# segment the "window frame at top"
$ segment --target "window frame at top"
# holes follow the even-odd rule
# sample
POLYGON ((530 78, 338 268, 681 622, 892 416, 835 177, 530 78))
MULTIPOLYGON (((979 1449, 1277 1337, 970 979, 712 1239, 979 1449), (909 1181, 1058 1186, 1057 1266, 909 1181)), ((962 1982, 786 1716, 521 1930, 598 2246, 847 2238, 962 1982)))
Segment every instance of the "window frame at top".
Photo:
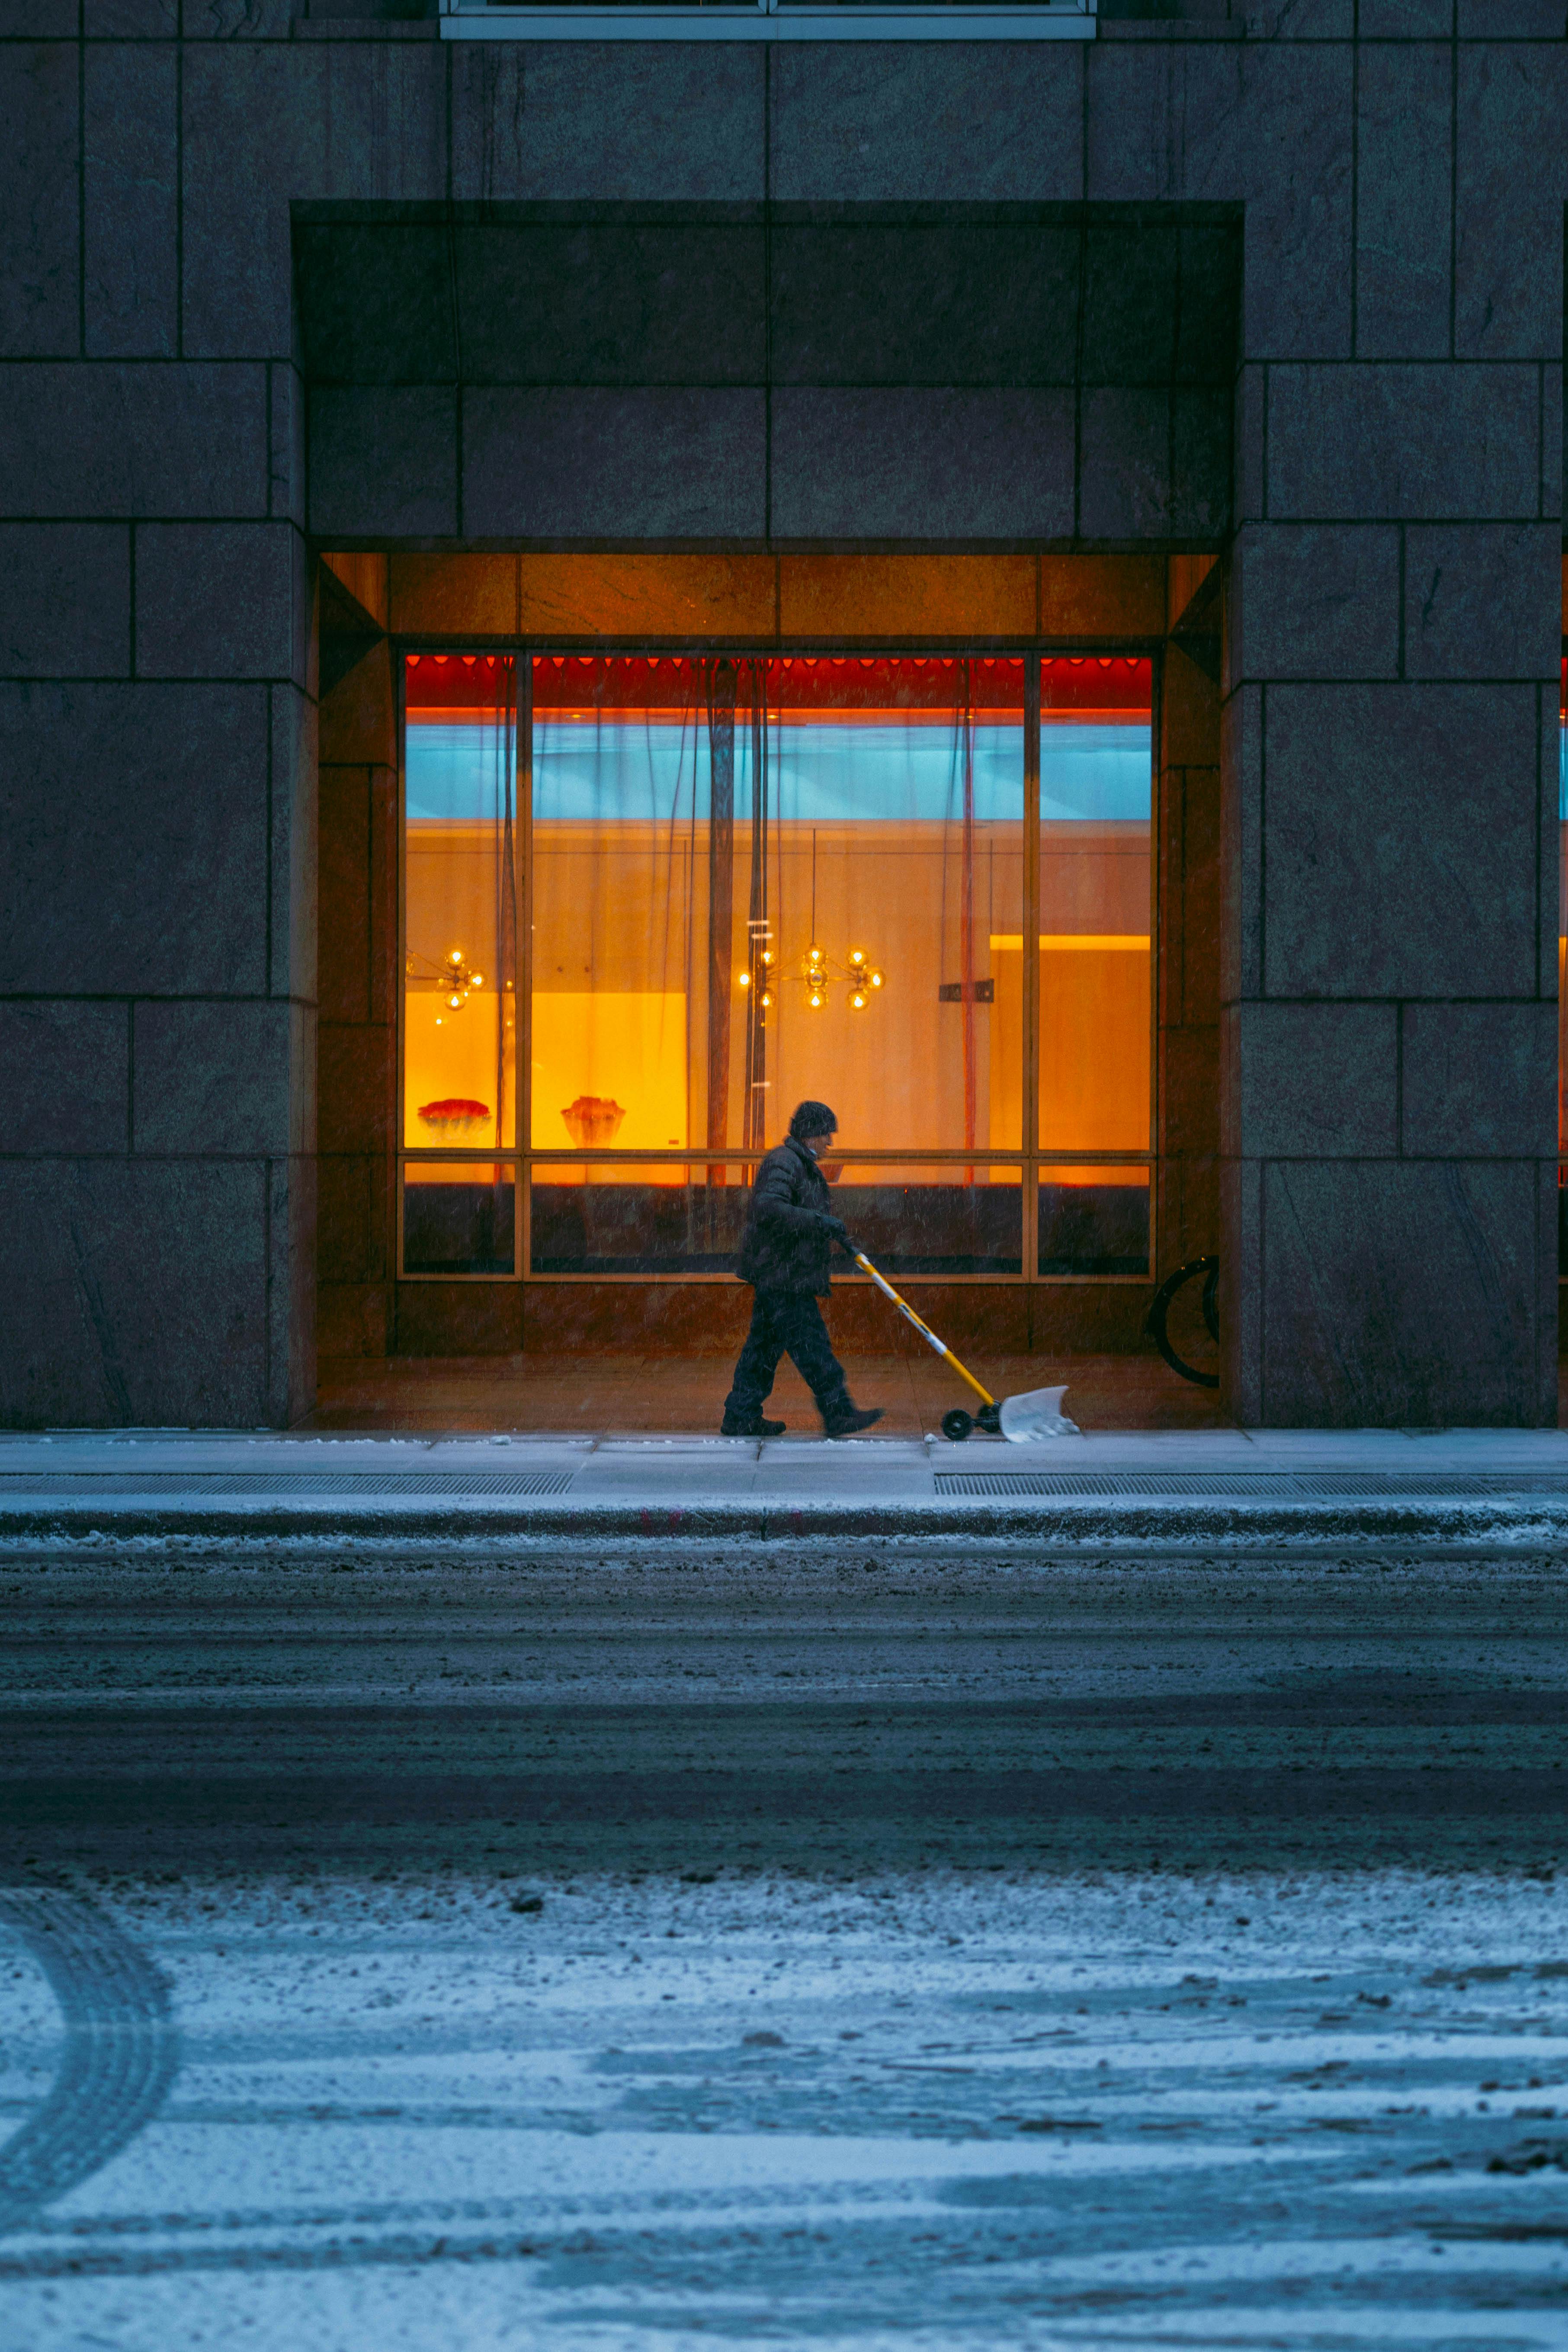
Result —
POLYGON ((946 5, 887 5, 877 0, 710 0, 710 5, 642 5, 642 0, 581 0, 581 5, 508 5, 508 0, 440 0, 439 36, 447 40, 824 41, 1089 40, 1098 37, 1098 0, 952 0, 946 5))
MULTIPOLYGON (((584 1274, 533 1273, 530 1261, 530 1198, 534 1164, 751 1161, 761 1156, 742 1145, 637 1151, 535 1145, 531 1139, 525 1085, 513 1089, 513 1141, 486 1146, 408 1146, 402 1141, 405 1104, 402 981, 406 951, 406 659, 412 656, 498 655, 515 660, 517 826, 523 884, 517 899, 516 987, 523 1018, 519 1065, 531 1054, 532 967, 532 665, 542 657, 584 655, 763 660, 793 655, 823 656, 831 650, 823 641, 663 640, 647 637, 582 640, 501 638, 433 641, 422 635, 392 640, 396 671, 396 855, 398 982, 395 1071, 396 1281, 728 1283, 733 1276, 706 1272, 584 1274), (404 1168, 410 1163, 462 1160, 514 1164, 516 1252, 512 1274, 410 1274, 404 1270, 403 1218, 404 1168)), ((1019 1169, 1024 1208, 1023 1262, 1019 1274, 943 1274, 942 1281, 964 1286, 1152 1285, 1159 1248, 1159 980, 1162 916, 1159 896, 1160 720, 1163 642, 1126 636, 1110 644, 1048 638, 933 641, 899 647, 879 642, 879 653, 1020 659, 1025 670, 1025 866, 1037 912, 1024 921, 1037 920, 1041 808, 1041 665, 1054 659, 1137 658, 1150 664, 1150 1099, 1146 1150, 1044 1149, 1037 1131, 1040 1039, 1037 985, 1022 1039, 1026 1109, 1019 1149, 856 1150, 857 1164, 988 1164, 1019 1169), (1147 1274, 1038 1272, 1038 1181, 1045 1168, 1068 1163, 1146 1167, 1149 1178, 1149 1258, 1147 1274)))

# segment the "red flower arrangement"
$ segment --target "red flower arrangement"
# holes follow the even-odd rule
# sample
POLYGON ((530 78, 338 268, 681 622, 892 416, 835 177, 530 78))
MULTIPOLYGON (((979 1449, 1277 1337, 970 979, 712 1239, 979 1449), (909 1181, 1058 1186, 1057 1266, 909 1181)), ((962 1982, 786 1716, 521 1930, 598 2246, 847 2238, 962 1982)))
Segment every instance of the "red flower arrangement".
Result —
POLYGON ((444 1139, 471 1133, 475 1128, 488 1123, 490 1115, 488 1104, 468 1098, 454 1097, 435 1101, 419 1108, 417 1115, 420 1121, 437 1130, 444 1139))

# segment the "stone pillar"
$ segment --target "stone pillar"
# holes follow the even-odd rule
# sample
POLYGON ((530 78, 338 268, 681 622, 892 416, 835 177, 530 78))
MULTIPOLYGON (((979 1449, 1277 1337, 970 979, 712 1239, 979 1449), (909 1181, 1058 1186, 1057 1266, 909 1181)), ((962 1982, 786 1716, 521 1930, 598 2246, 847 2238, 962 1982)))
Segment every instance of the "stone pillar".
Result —
MULTIPOLYGON (((384 635, 356 634, 338 581, 324 581, 323 608, 340 625, 323 637, 324 688, 321 703, 320 1150, 320 1348, 322 1357, 380 1358, 390 1352, 394 1330, 395 1022, 397 1015, 397 869, 395 703, 391 659, 384 635)), ((357 580, 363 622, 385 628, 387 559, 360 559, 357 580)))
POLYGON ((0 1286, 6 1335, 0 1351, 0 1419, 8 1424, 285 1424, 312 1402, 315 919, 313 621, 291 369, 88 357, 0 368, 0 461, 15 520, 0 530, 0 623, 9 675, 0 688, 0 836, 5 844, 0 930, 0 1286))
POLYGON ((1553 370, 1561 341, 1561 247, 1547 239, 1532 264, 1559 295, 1533 328, 1509 320, 1482 361, 1462 326, 1454 355, 1446 284, 1440 319, 1425 314, 1416 286, 1395 304, 1384 274, 1363 279, 1357 355, 1335 362, 1244 365, 1238 398, 1238 526, 1229 563, 1224 753, 1223 1320, 1231 1405, 1244 1423, 1266 1425, 1538 1425, 1556 1419, 1557 700, 1560 498, 1553 370), (1415 362, 1424 339, 1445 356, 1415 362))

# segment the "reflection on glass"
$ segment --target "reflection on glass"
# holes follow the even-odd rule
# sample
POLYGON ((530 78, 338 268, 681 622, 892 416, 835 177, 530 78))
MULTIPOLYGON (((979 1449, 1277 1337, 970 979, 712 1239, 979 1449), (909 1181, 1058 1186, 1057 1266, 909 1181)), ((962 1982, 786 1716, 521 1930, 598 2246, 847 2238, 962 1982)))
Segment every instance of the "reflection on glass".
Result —
POLYGON ((516 662, 510 656, 424 656, 405 661, 405 799, 404 1142, 406 1147, 505 1145, 515 1140, 516 981, 518 845, 516 830, 516 662))
MULTIPOLYGON (((752 1166, 607 1162, 586 1167, 557 1162, 533 1167, 531 1192, 531 1271, 536 1275, 732 1273, 745 1227, 752 1166)), ((890 1275, 1020 1274, 1023 1270, 1021 1171, 1017 1168, 857 1165, 830 1160, 823 1164, 833 1189, 833 1208, 880 1270, 890 1275)), ((852 1276, 851 1261, 839 1251, 833 1261, 836 1276, 852 1276)))
MULTIPOLYGON (((1039 1143, 1058 1150, 1143 1150, 1151 1143, 1152 667, 1146 657, 1048 658, 1041 663, 1039 1031, 1039 1143)), ((1009 1011, 1020 989, 1021 939, 1014 940, 1006 985, 1009 1011)))
POLYGON ((510 1163, 409 1161, 404 1165, 404 1271, 410 1275, 512 1275, 515 1271, 514 1169, 510 1163))
POLYGON ((763 660, 546 656, 533 662, 531 1139, 540 1148, 762 1150, 780 1139, 795 1101, 811 1096, 833 1103, 853 1140, 878 1149, 1017 1150, 1021 1141, 1020 1036, 1001 1037, 997 939, 1021 932, 1024 663, 1008 659, 796 657, 763 660))
POLYGON ((717 1167, 677 1162, 585 1166, 552 1163, 534 1166, 531 1181, 530 1267, 533 1275, 732 1274, 745 1223, 752 1171, 745 1164, 717 1167))
POLYGON ((1150 1265, 1150 1171, 1147 1167, 1120 1168, 1065 1164, 1042 1167, 1039 1176, 1037 1247, 1038 1272, 1042 1276, 1147 1276, 1150 1265))
POLYGON ((1563 659, 1560 673, 1559 805, 1560 907, 1558 948, 1559 1017, 1558 1129, 1559 1138, 1558 1199, 1559 1274, 1568 1277, 1568 1189, 1563 1182, 1568 1171, 1568 658, 1563 659))
MULTIPOLYGON (((825 1171, 833 1186, 833 1213, 844 1220, 853 1239, 882 1273, 891 1276, 1019 1275, 1023 1270, 1021 1168, 996 1167, 867 1165, 826 1161, 825 1171)), ((835 1258, 835 1272, 851 1273, 850 1262, 840 1251, 835 1258)))

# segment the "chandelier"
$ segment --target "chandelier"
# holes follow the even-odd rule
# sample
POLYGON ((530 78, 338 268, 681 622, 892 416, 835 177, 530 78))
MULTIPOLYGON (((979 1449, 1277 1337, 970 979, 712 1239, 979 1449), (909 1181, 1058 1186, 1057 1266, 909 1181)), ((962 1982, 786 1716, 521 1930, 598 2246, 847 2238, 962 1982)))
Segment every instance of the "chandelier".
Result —
MULTIPOLYGON (((416 985, 431 988, 444 994, 447 1010, 457 1013, 466 1007, 470 992, 483 987, 483 974, 468 966, 462 948, 454 948, 439 964, 411 951, 406 958, 405 974, 416 985)), ((436 1025, 442 1025, 443 1015, 436 1015, 436 1025)))
MULTIPOLYGON (((826 1009, 834 987, 847 987, 848 1008, 857 1012, 866 1009, 886 983, 884 972, 858 948, 851 949, 843 962, 832 958, 815 942, 808 947, 796 982, 804 991, 806 1008, 814 1012, 826 1009)), ((740 971, 735 977, 738 987, 745 992, 756 988, 755 1002, 763 1012, 774 1005, 773 951, 763 948, 755 955, 755 968, 740 971)))
POLYGON ((836 985, 847 987, 848 1009, 858 1012, 866 1009, 885 985, 885 976, 860 948, 850 949, 843 963, 832 959, 816 943, 808 947, 801 977, 807 1010, 826 1010, 830 990, 836 985))

